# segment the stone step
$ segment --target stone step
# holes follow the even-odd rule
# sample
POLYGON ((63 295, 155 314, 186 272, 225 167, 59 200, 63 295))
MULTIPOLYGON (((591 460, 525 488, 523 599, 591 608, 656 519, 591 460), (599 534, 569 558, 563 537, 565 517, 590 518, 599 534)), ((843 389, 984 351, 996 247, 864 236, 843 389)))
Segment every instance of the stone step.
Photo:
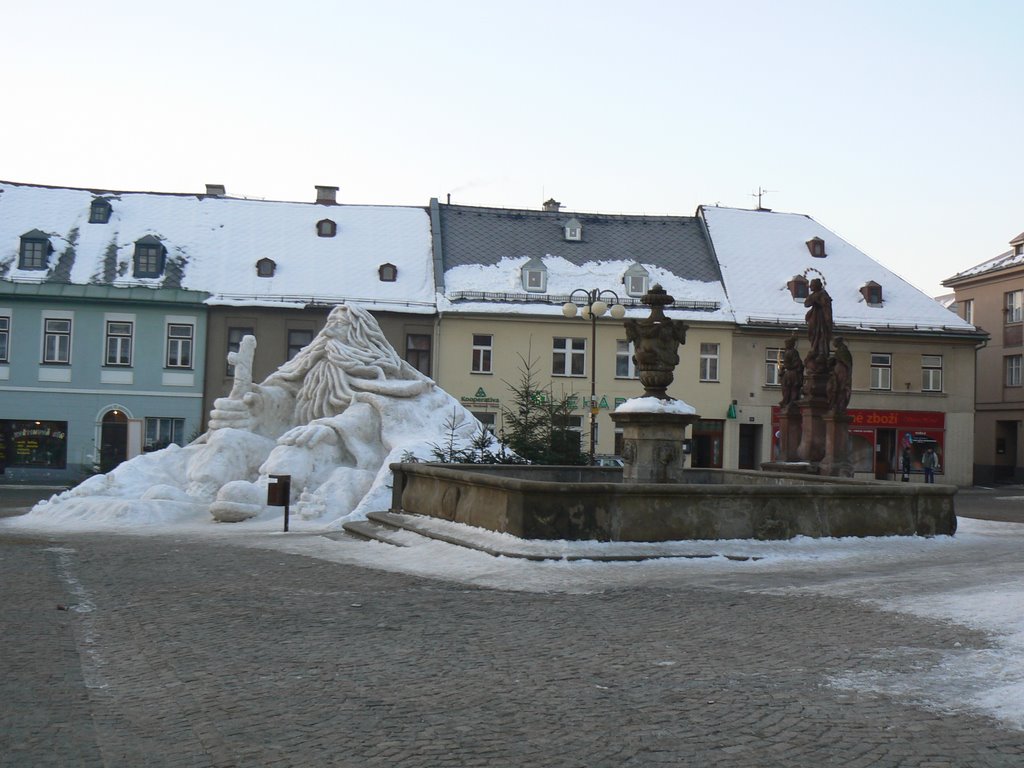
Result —
MULTIPOLYGON (((649 543, 595 542, 580 546, 574 542, 568 549, 563 542, 519 539, 508 535, 428 516, 381 511, 368 513, 368 520, 388 529, 399 529, 450 544, 477 550, 490 555, 539 561, 548 560, 578 561, 587 560, 606 562, 631 562, 662 558, 688 558, 701 559, 715 557, 718 553, 697 551, 696 547, 683 542, 653 542, 649 543)), ((756 556, 724 555, 727 559, 741 561, 762 559, 756 556)))
POLYGON ((342 526, 345 532, 364 540, 371 541, 377 541, 399 547, 409 547, 408 543, 402 540, 403 534, 399 528, 371 520, 345 522, 342 526))

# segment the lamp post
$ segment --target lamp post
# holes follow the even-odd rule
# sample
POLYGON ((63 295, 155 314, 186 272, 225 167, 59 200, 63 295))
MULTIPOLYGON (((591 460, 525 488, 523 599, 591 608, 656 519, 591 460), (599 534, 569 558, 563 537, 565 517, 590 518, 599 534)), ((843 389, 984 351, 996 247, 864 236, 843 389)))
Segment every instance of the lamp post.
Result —
POLYGON ((590 379, 591 386, 590 401, 590 427, 589 464, 593 465, 595 461, 596 418, 598 410, 596 398, 596 320, 610 311, 611 317, 618 320, 625 316, 625 308, 619 303, 619 299, 615 291, 594 289, 590 290, 579 288, 572 291, 567 302, 562 307, 562 314, 568 318, 575 317, 579 309, 582 319, 591 321, 590 379), (583 304, 577 304, 577 295, 582 297, 583 304), (614 303, 610 307, 605 298, 613 299, 614 303))

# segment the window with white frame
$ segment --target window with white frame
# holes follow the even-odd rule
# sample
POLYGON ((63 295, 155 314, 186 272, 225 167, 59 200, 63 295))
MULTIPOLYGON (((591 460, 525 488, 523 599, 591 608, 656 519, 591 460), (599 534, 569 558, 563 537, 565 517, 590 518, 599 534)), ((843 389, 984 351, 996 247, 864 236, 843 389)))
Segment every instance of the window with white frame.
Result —
POLYGON ((586 338, 554 337, 553 342, 553 354, 552 375, 561 376, 584 376, 586 361, 586 338))
POLYGON ((780 363, 784 350, 783 348, 767 347, 765 350, 765 386, 781 386, 781 380, 779 368, 780 363))
POLYGON ((716 343, 700 343, 699 378, 700 382, 715 382, 719 381, 720 344, 716 343))
POLYGON ((973 324, 973 313, 974 303, 972 299, 967 299, 962 302, 963 319, 967 322, 973 324))
POLYGON ((649 273, 640 263, 633 263, 625 272, 623 276, 623 281, 627 295, 634 297, 641 297, 647 293, 649 284, 649 273))
POLYGON ((635 352, 634 346, 632 342, 624 340, 617 340, 616 345, 616 378, 625 378, 634 379, 638 378, 633 357, 635 352))
POLYGON ((473 334, 472 339, 472 351, 471 372, 488 374, 492 373, 493 336, 489 334, 473 334))
POLYGON ((105 366, 131 366, 132 360, 133 323, 129 321, 115 321, 107 320, 106 325, 105 366))
POLYGON ((144 450, 151 451, 162 449, 173 443, 180 446, 184 445, 185 438, 184 434, 185 422, 183 418, 147 418, 145 420, 145 439, 144 450))
POLYGON ((1005 385, 1008 387, 1020 387, 1022 384, 1022 355, 1012 355, 1004 358, 1005 374, 1005 385))
POLYGON ((1024 297, 1024 291, 1019 290, 1009 292, 1005 294, 1005 323, 1016 323, 1022 321, 1022 297, 1024 297))
POLYGON ((892 355, 889 353, 871 353, 870 359, 871 367, 870 388, 873 390, 880 390, 891 391, 892 385, 892 355))
POLYGON ((70 364, 70 356, 72 321, 68 319, 44 318, 44 329, 43 362, 51 364, 70 364))
POLYGON ((545 292, 547 287, 547 280, 548 274, 547 269, 542 260, 537 257, 532 257, 521 267, 521 275, 522 285, 525 290, 529 292, 545 292))
POLYGON ((181 323, 167 323, 167 345, 166 368, 184 368, 191 369, 193 365, 193 347, 194 325, 181 323))
POLYGON ((10 315, 0 315, 0 363, 5 363, 9 362, 10 315))
POLYGON ((922 367, 922 391, 927 392, 942 392, 942 377, 943 359, 941 355, 922 355, 921 361, 922 367))

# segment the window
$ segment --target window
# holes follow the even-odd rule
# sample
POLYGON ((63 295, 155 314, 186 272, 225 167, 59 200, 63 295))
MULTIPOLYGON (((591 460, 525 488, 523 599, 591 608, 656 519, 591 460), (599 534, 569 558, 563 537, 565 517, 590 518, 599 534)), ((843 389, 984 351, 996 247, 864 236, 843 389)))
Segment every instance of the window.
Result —
POLYGON ((67 421, 11 420, 0 420, 0 456, 4 457, 4 463, 10 467, 27 467, 61 469, 66 468, 67 443, 67 421))
POLYGON ((10 326, 10 316, 0 316, 0 362, 4 363, 9 362, 9 348, 10 326))
POLYGON ((922 391, 931 392, 942 392, 942 355, 922 355, 922 391))
POLYGON ((767 347, 765 351, 765 386, 781 386, 779 367, 784 352, 784 348, 767 347))
POLYGON ((496 413, 492 412, 472 412, 472 414, 483 426, 486 430, 492 434, 496 434, 496 413))
POLYGON ((312 342, 314 335, 313 330, 303 329, 293 329, 288 331, 287 348, 287 360, 291 360, 302 349, 312 342))
MULTIPOLYGON (((240 348, 240 344, 245 335, 255 335, 252 327, 229 327, 227 338, 227 353, 238 352, 240 348)), ((227 362, 226 371, 226 376, 234 376, 234 366, 227 362)))
POLYGON ((180 446, 184 445, 184 432, 185 420, 181 418, 147 418, 145 420, 145 442, 144 449, 149 452, 164 448, 173 443, 180 446))
POLYGON ((564 226, 564 236, 566 241, 582 241, 582 226, 578 219, 572 217, 564 226))
POLYGON ((90 210, 89 223, 108 223, 112 210, 111 204, 106 200, 102 198, 95 198, 91 204, 90 210))
POLYGON ((110 366, 130 366, 132 362, 133 323, 124 321, 106 321, 106 342, 105 365, 110 366))
POLYGON ((632 342, 624 340, 617 340, 616 345, 616 378, 622 378, 637 379, 637 374, 633 358, 635 350, 632 342))
POLYGON ((190 324, 182 324, 168 323, 167 328, 167 351, 166 368, 192 368, 194 326, 190 324))
POLYGON ((271 258, 261 258, 256 264, 257 276, 263 278, 274 277, 276 270, 276 263, 271 258))
POLYGON ((73 322, 69 319, 44 319, 44 333, 43 362, 54 364, 70 364, 71 327, 73 322))
POLYGON ((860 288, 860 292, 868 306, 881 306, 883 302, 882 286, 874 281, 869 281, 860 288))
POLYGON ((647 293, 649 282, 649 273, 643 266, 638 263, 633 263, 626 271, 623 276, 623 281, 627 295, 634 297, 641 297, 647 293))
POLYGON ((807 297, 809 292, 809 284, 807 278, 802 275, 794 275, 787 284, 787 287, 790 292, 793 299, 801 301, 807 297))
POLYGON ((329 219, 325 219, 317 222, 316 227, 318 237, 335 237, 337 230, 337 226, 335 222, 329 219))
POLYGON ((522 266, 522 284, 524 289, 529 292, 542 292, 546 291, 547 276, 547 269, 541 260, 536 257, 532 257, 522 266))
POLYGON ((389 262, 380 266, 378 270, 379 276, 379 280, 382 282, 395 282, 397 279, 397 267, 389 262))
POLYGON ((1006 314, 1005 323, 1016 323, 1022 321, 1022 296, 1024 292, 1017 290, 1005 294, 1005 310, 1006 314))
POLYGON ((427 376, 431 376, 431 336, 428 334, 406 334, 406 361, 419 371, 427 376))
POLYGON ((553 342, 553 359, 552 374, 559 376, 584 376, 586 359, 586 340, 581 338, 554 337, 553 342))
POLYGON ((700 350, 699 375, 699 380, 703 382, 715 382, 719 381, 719 357, 720 345, 717 343, 700 343, 700 350))
POLYGON ((472 351, 471 373, 492 373, 492 368, 493 336, 486 334, 474 334, 472 338, 473 345, 472 351))
POLYGON ((891 391, 891 386, 892 374, 891 361, 892 357, 890 353, 872 353, 870 357, 871 363, 871 373, 870 388, 873 390, 882 390, 891 391))
POLYGON ((149 278, 161 276, 163 272, 165 249, 158 239, 152 236, 146 236, 137 241, 135 245, 133 276, 139 278, 149 278))
POLYGON ((48 257, 53 250, 47 235, 39 230, 32 230, 21 237, 19 265, 19 269, 36 270, 46 270, 48 257))
POLYGON ((1007 387, 1020 387, 1022 383, 1022 355, 1005 356, 1005 383, 1007 387))
POLYGON ((825 243, 823 239, 817 236, 806 241, 806 245, 811 256, 817 258, 826 258, 825 243))
POLYGON ((963 319, 967 322, 973 324, 973 300, 969 299, 962 302, 963 314, 963 319))

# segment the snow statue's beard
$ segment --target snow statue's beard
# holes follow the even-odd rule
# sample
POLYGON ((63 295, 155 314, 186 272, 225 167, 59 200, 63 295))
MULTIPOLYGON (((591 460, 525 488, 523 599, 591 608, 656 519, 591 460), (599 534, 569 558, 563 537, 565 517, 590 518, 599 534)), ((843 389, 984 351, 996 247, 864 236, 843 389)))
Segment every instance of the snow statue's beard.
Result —
POLYGON ((366 310, 341 304, 331 311, 323 331, 312 342, 264 382, 296 389, 295 410, 296 423, 302 424, 340 414, 349 406, 356 391, 375 391, 393 396, 407 396, 401 386, 391 387, 386 384, 389 379, 423 381, 427 379, 402 360, 387 341, 376 322, 366 310))

